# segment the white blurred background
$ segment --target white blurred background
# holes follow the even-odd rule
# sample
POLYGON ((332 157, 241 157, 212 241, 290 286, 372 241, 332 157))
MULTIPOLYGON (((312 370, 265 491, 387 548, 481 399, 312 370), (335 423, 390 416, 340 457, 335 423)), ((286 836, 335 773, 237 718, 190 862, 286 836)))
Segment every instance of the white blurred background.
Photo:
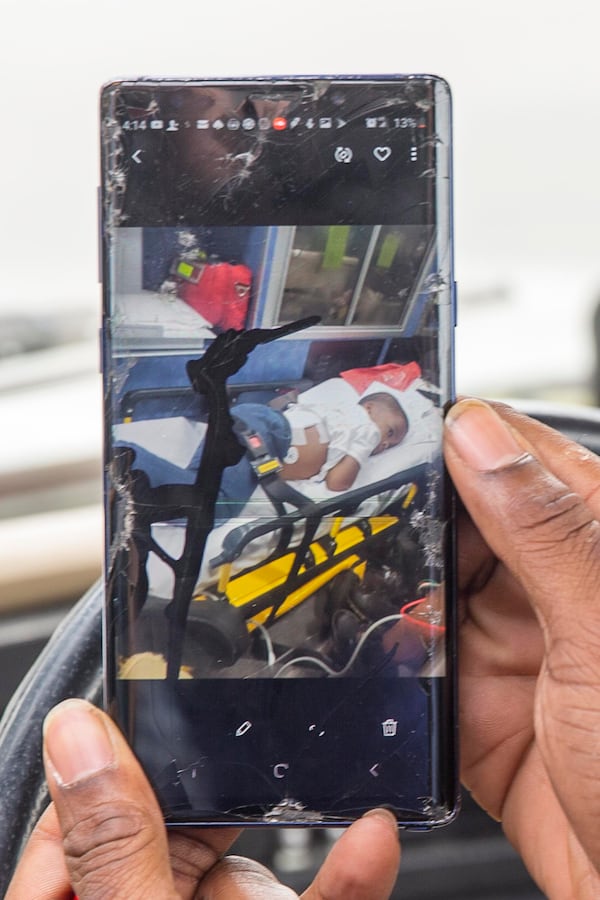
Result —
POLYGON ((591 319, 600 291, 597 148, 600 143, 600 9, 588 1, 505 0, 501 3, 449 0, 354 3, 300 2, 154 0, 0 0, 1 143, 0 156, 0 411, 3 439, 0 446, 0 608, 75 594, 99 572, 102 534, 100 503, 101 390, 97 367, 100 294, 97 278, 98 91, 103 82, 119 76, 429 72, 447 77, 454 93, 456 272, 459 289, 459 325, 457 335, 457 384, 459 391, 498 396, 527 396, 564 402, 596 403, 592 382, 595 355, 591 319), (64 566, 76 570, 65 588, 64 566))

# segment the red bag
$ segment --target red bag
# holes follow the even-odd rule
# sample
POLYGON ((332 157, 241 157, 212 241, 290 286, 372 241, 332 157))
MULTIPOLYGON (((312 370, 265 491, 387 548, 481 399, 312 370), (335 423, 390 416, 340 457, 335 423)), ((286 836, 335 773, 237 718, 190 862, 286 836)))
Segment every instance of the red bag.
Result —
POLYGON ((406 364, 389 363, 376 366, 346 370, 340 373, 341 377, 345 379, 360 395, 374 382, 379 382, 400 391, 406 390, 414 380, 421 376, 421 369, 417 362, 413 361, 406 364))
POLYGON ((228 263, 205 264, 198 281, 178 280, 177 294, 217 329, 222 331, 232 328, 239 330, 245 328, 252 281, 252 272, 247 266, 240 264, 236 265, 228 263))

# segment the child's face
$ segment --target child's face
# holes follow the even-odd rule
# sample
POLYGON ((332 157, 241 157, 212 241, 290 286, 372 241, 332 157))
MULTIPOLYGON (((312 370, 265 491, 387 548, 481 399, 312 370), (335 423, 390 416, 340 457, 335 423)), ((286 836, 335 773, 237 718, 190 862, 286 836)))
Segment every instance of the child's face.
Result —
POLYGON ((402 412, 391 410, 376 401, 369 403, 365 403, 365 407, 370 417, 379 429, 381 436, 381 441, 372 452, 371 455, 375 455, 385 450, 398 445, 405 438, 408 428, 406 419, 402 412))

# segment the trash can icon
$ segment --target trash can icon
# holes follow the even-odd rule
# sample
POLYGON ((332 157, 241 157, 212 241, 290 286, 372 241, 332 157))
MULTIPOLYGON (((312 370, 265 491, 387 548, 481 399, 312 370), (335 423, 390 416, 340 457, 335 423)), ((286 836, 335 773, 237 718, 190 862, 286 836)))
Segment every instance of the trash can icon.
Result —
POLYGON ((391 737, 396 736, 397 732, 398 721, 391 718, 388 718, 381 723, 382 727, 383 737, 391 737))

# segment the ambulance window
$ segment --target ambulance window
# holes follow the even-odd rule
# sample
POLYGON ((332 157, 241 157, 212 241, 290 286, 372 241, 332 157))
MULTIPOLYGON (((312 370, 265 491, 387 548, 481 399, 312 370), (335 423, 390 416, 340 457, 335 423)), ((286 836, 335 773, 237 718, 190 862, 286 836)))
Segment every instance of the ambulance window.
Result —
POLYGON ((290 321, 314 314, 321 316, 321 323, 330 325, 344 324, 351 301, 356 289, 361 271, 361 265, 367 251, 372 230, 370 226, 300 226, 296 228, 289 261, 279 318, 281 322, 290 321))
POLYGON ((311 315, 320 315, 322 325, 401 325, 408 307, 421 278, 432 232, 431 226, 365 226, 334 225, 330 226, 300 226, 295 229, 290 249, 286 276, 277 321, 281 323, 311 315))
POLYGON ((419 282, 433 229, 429 226, 383 226, 375 236, 373 251, 366 262, 363 283, 354 299, 351 322, 355 324, 388 325, 397 325, 402 322, 415 288, 419 282))

